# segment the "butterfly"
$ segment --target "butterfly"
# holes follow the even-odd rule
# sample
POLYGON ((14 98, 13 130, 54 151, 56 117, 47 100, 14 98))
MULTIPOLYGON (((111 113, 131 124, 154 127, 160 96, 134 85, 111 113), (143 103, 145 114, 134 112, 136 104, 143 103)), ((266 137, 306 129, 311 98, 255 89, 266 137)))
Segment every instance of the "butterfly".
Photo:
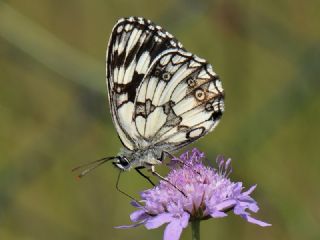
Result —
POLYGON ((108 45, 106 57, 106 78, 111 115, 115 128, 124 147, 116 157, 109 157, 97 160, 96 165, 82 172, 80 176, 84 175, 92 169, 106 161, 113 160, 113 164, 118 168, 125 171, 132 169, 148 168, 155 172, 154 167, 162 162, 167 155, 191 143, 207 134, 216 127, 224 111, 224 91, 219 78, 207 61, 187 51, 175 37, 161 27, 146 19, 139 17, 121 18, 113 28, 108 45))

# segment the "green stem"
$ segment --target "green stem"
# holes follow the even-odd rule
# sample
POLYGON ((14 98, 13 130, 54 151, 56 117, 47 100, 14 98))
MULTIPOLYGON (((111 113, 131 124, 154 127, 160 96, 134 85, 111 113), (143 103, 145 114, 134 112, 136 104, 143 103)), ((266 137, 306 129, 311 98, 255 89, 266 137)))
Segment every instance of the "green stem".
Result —
POLYGON ((192 234, 192 240, 200 240, 200 220, 196 219, 192 221, 191 220, 192 234))

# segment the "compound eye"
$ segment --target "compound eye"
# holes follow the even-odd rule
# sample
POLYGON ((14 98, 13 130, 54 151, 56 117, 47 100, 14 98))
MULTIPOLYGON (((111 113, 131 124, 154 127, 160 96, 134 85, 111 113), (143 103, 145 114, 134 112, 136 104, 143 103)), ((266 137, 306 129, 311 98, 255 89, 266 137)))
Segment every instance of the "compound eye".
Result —
POLYGON ((128 162, 127 158, 123 157, 121 158, 120 159, 120 163, 123 167, 127 167, 129 164, 129 160, 128 162))

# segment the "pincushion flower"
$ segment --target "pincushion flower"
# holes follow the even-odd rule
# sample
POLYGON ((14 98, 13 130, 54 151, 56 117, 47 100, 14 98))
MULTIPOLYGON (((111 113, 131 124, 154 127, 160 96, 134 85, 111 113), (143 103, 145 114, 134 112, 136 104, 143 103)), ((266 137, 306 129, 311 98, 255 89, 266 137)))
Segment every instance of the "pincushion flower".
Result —
POLYGON ((256 187, 256 184, 245 191, 242 182, 232 182, 229 178, 231 171, 230 163, 231 159, 226 160, 222 157, 217 158, 218 169, 216 169, 203 165, 202 160, 205 154, 194 148, 191 152, 186 152, 179 157, 171 160, 171 170, 167 177, 167 181, 160 181, 159 185, 144 191, 140 194, 142 199, 139 203, 135 202, 131 204, 138 209, 129 216, 135 224, 128 226, 121 226, 118 228, 128 228, 137 226, 142 224, 148 229, 152 229, 157 228, 164 224, 168 224, 165 229, 163 240, 175 240, 179 239, 183 229, 187 227, 189 222, 197 222, 211 218, 219 218, 226 217, 228 212, 232 212, 240 216, 249 222, 264 227, 271 225, 252 217, 250 212, 257 212, 259 209, 256 201, 250 195, 256 187))

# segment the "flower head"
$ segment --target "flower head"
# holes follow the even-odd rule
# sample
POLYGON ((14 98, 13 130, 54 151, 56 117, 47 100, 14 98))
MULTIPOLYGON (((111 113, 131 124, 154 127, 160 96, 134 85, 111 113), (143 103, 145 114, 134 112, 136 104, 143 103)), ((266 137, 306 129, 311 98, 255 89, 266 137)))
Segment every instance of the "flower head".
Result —
POLYGON ((187 151, 178 158, 173 158, 171 162, 172 169, 166 178, 169 181, 162 181, 156 186, 141 193, 141 205, 135 202, 131 204, 139 209, 130 215, 130 219, 137 224, 129 226, 123 226, 118 228, 124 228, 137 226, 142 224, 148 229, 152 229, 157 228, 164 224, 168 224, 163 235, 165 240, 175 240, 179 238, 183 229, 187 227, 189 221, 197 220, 203 220, 211 218, 219 218, 227 216, 227 212, 231 211, 235 214, 240 216, 249 222, 265 227, 271 225, 251 217, 250 211, 255 213, 259 209, 256 202, 250 195, 255 189, 255 185, 245 192, 241 182, 232 182, 229 178, 231 171, 230 163, 231 159, 226 160, 222 157, 217 157, 217 162, 218 168, 216 169, 203 165, 202 160, 205 154, 194 148, 191 153, 187 151))

